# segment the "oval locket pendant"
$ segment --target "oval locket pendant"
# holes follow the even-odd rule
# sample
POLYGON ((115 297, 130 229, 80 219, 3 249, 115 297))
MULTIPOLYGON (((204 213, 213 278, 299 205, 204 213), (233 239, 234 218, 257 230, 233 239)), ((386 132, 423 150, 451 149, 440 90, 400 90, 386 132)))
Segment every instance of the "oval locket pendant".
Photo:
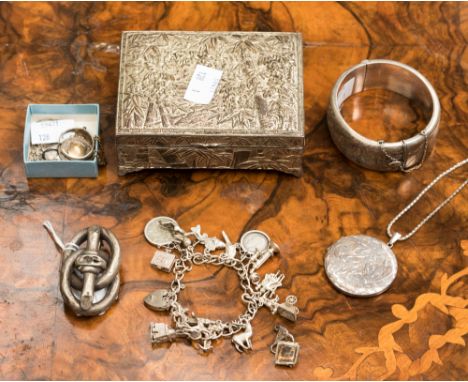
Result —
POLYGON ((342 237, 328 248, 325 258, 324 265, 327 276, 332 284, 340 291, 350 296, 363 297, 369 297, 379 295, 388 289, 396 277, 398 267, 396 258, 391 248, 385 243, 372 237, 364 235, 356 235, 350 236, 342 237))

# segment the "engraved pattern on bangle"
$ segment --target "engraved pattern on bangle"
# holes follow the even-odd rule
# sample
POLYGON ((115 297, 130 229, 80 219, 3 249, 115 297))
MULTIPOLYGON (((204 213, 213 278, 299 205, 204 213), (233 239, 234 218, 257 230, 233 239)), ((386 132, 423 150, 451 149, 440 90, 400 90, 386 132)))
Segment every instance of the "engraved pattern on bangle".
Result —
POLYGON ((410 172, 419 169, 434 147, 440 119, 440 102, 434 89, 428 80, 420 73, 410 66, 392 60, 366 60, 361 63, 345 71, 338 79, 333 88, 327 115, 328 125, 332 139, 337 147, 347 158, 361 166, 378 171, 395 171, 410 172), (397 142, 385 142, 381 140, 375 141, 364 136, 355 131, 345 120, 341 114, 341 104, 352 95, 370 89, 385 89, 417 101, 421 104, 428 119, 427 125, 422 131, 411 137, 397 142))

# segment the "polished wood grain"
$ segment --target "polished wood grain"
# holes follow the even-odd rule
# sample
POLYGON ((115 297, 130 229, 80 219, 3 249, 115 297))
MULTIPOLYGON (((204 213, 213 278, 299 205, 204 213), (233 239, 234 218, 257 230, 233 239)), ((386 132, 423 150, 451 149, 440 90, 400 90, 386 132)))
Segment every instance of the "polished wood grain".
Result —
MULTIPOLYGON (((368 233, 384 240, 386 223, 426 184, 448 166, 467 156, 468 136, 468 6, 464 3, 0 3, 0 379, 300 379, 465 379, 468 375, 468 349, 465 343, 468 330, 468 286, 468 213, 466 191, 440 212, 411 239, 394 247, 400 266, 396 282, 385 295, 369 299, 349 298, 334 291, 322 270, 325 249, 343 234, 368 233), (232 171, 148 171, 122 177, 117 176, 114 131, 121 30, 226 30, 297 31, 303 33, 306 134, 304 175, 300 178, 270 172, 232 171), (283 320, 262 309, 253 322, 253 352, 239 355, 227 340, 217 341, 211 354, 203 354, 183 341, 151 348, 147 331, 150 321, 170 322, 167 314, 149 311, 143 305, 144 295, 167 284, 171 277, 148 266, 154 251, 141 234, 147 221, 158 214, 174 217, 184 229, 200 223, 204 231, 214 235, 225 229, 233 240, 244 231, 256 228, 266 231, 281 248, 281 255, 266 263, 261 273, 280 269, 287 275, 280 296, 296 293, 301 314, 297 324, 284 323, 301 344, 300 362, 295 369, 275 367, 268 348, 274 338, 273 326, 283 320), (325 119, 330 89, 341 72, 365 58, 390 58, 416 67, 432 82, 441 100, 442 117, 436 149, 420 170, 410 174, 369 172, 351 163, 338 152, 330 139, 325 119), (108 164, 97 179, 26 179, 22 162, 23 127, 27 103, 95 103, 101 104, 101 123, 108 164), (58 288, 59 255, 41 224, 44 219, 51 220, 65 241, 87 225, 100 224, 111 229, 120 240, 123 255, 120 300, 104 316, 79 320, 65 309, 58 288)), ((196 313, 229 320, 243 309, 236 275, 230 270, 199 266, 190 273, 182 299, 196 313)), ((375 97, 360 94, 354 101, 365 113, 347 116, 358 130, 394 139, 421 126, 417 107, 394 95, 379 94, 375 97), (375 130, 375 119, 383 121, 375 130)), ((466 169, 437 186, 397 228, 406 233, 466 176, 466 169)))

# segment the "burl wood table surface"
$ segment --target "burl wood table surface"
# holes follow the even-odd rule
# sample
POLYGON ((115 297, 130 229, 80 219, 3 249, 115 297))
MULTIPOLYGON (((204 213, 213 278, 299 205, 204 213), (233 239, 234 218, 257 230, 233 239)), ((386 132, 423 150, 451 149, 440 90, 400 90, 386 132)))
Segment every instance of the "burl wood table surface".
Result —
MULTIPOLYGON (((339 294, 327 281, 322 264, 326 247, 343 235, 364 233, 386 240, 385 228, 390 219, 439 173, 467 155, 468 79, 468 5, 461 3, 339 3, 1 3, 0 8, 0 219, 0 377, 4 379, 365 379, 466 379, 468 375, 468 351, 465 343, 468 330, 468 236, 467 191, 456 198, 410 239, 394 247, 399 263, 398 277, 388 292, 378 297, 360 300, 339 294), (299 178, 272 172, 238 171, 149 171, 118 177, 114 136, 120 36, 123 30, 158 30, 224 30, 297 31, 303 33, 306 131, 304 175, 299 178), (152 348, 149 341, 149 322, 170 322, 168 314, 151 312, 142 305, 145 294, 168 285, 171 275, 151 269, 149 263, 155 249, 144 240, 143 229, 148 219, 160 215, 172 216, 186 229, 200 223, 204 231, 216 236, 225 229, 233 240, 249 229, 264 229, 281 248, 281 254, 262 267, 262 273, 280 270, 286 274, 281 295, 296 294, 301 312, 297 324, 288 323, 263 308, 253 322, 253 352, 238 354, 228 339, 215 342, 213 351, 205 355, 182 340, 152 348), (416 67, 432 82, 441 100, 442 115, 437 147, 421 169, 410 174, 369 172, 347 161, 332 144, 326 125, 326 110, 331 87, 342 71, 366 58, 390 58, 416 67), (23 128, 27 103, 100 103, 101 124, 108 163, 97 179, 26 179, 22 161, 23 128), (102 318, 78 319, 65 309, 58 287, 60 256, 41 223, 48 218, 66 241, 83 228, 95 223, 110 228, 120 240, 123 255, 120 299, 102 318), (295 369, 275 367, 268 347, 274 339, 274 323, 284 323, 301 345, 300 360, 295 369)), ((184 303, 199 315, 223 319, 235 318, 243 309, 236 273, 229 270, 200 266, 187 276, 187 289, 181 294, 184 303)), ((396 96, 377 94, 348 101, 344 111, 355 126, 383 139, 401 139, 402 129, 415 129, 419 118, 412 105, 396 96), (350 103, 356 106, 357 113, 350 113, 350 103)), ((405 233, 463 180, 467 170, 455 173, 439 185, 396 227, 405 233)))

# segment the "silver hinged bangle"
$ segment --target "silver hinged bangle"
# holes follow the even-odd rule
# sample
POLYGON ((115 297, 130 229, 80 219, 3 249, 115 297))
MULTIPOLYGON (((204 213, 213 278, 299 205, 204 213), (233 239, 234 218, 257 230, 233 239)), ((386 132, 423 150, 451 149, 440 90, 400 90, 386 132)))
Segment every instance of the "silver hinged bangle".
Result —
POLYGON ((380 59, 366 60, 344 72, 338 79, 333 88, 327 115, 328 124, 331 136, 338 149, 350 160, 366 168, 379 171, 401 171, 408 172, 420 167, 426 157, 434 147, 441 113, 439 100, 435 91, 431 84, 421 73, 409 66, 395 61, 380 59), (413 137, 397 142, 388 142, 372 140, 353 130, 343 117, 341 113, 343 102, 352 95, 370 89, 385 89, 399 94, 420 103, 429 122, 425 128, 413 137))

